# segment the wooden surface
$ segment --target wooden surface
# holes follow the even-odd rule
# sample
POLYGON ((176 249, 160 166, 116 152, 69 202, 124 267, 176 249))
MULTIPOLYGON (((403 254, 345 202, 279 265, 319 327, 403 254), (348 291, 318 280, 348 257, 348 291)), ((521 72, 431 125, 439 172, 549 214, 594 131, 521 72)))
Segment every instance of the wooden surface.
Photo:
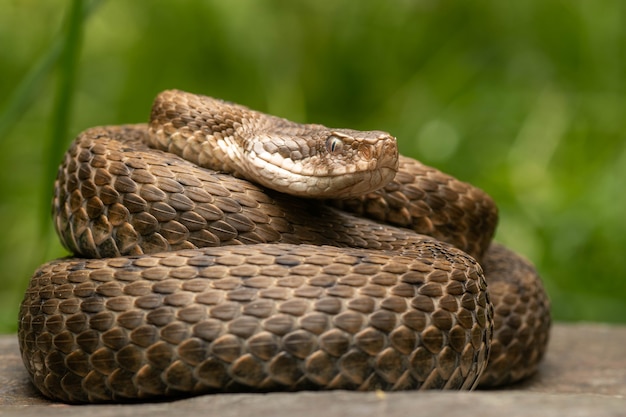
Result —
POLYGON ((201 416, 238 417, 251 416, 294 417, 315 416, 332 417, 409 416, 414 415, 468 417, 473 415, 505 417, 523 416, 626 416, 626 326, 612 326, 600 324, 556 324, 553 329, 548 353, 537 375, 524 383, 498 390, 468 392, 404 392, 396 393, 335 391, 264 394, 209 395, 169 402, 146 404, 83 406, 72 406, 51 402, 40 396, 31 384, 21 361, 15 335, 0 336, 0 415, 38 416, 134 416, 201 416))

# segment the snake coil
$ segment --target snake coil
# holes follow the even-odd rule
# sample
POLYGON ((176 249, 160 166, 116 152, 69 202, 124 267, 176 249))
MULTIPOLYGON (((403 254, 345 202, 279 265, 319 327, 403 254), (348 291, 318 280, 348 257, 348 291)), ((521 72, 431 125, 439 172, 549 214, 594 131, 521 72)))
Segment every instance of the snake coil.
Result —
POLYGON ((80 134, 66 154, 55 185, 54 216, 59 237, 76 258, 54 260, 40 267, 31 279, 19 312, 19 342, 23 360, 35 386, 47 397, 72 403, 117 401, 184 396, 200 393, 318 389, 395 390, 420 389, 468 389, 512 383, 533 374, 545 351, 550 324, 549 304, 537 273, 530 263, 492 240, 498 214, 492 200, 481 190, 398 154, 394 138, 383 132, 362 132, 295 123, 230 103, 178 91, 167 91, 157 96, 149 125, 115 126, 90 129, 80 134), (316 199, 299 198, 313 191, 316 199))

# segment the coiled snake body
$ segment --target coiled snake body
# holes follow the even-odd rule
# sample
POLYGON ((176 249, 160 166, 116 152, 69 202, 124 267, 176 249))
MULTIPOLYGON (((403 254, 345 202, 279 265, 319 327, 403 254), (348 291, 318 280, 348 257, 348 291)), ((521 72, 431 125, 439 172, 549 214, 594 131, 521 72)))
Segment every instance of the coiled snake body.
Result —
POLYGON ((297 124, 226 102, 177 91, 167 91, 156 97, 150 124, 96 128, 83 132, 71 146, 58 173, 54 203, 55 225, 63 243, 78 258, 55 260, 40 267, 31 280, 19 313, 19 341, 23 360, 36 387, 47 397, 69 402, 96 402, 171 397, 214 392, 320 389, 396 390, 417 389, 468 389, 514 382, 534 373, 545 349, 550 325, 549 305, 538 276, 529 263, 502 246, 490 243, 498 217, 494 203, 483 191, 398 154, 394 138, 383 132, 364 132, 297 124))

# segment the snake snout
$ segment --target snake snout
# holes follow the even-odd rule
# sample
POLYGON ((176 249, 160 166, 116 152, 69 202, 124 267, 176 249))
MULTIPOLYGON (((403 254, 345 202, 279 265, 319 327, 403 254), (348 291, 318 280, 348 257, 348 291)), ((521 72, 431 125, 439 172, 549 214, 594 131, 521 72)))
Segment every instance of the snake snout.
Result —
POLYGON ((379 167, 385 169, 390 169, 394 171, 394 174, 398 170, 399 164, 399 152, 396 137, 390 136, 380 143, 380 147, 378 162, 379 167))
POLYGON ((333 130, 326 141, 326 155, 319 158, 316 176, 318 176, 320 184, 325 184, 324 189, 314 191, 319 197, 341 199, 354 197, 378 190, 394 179, 399 165, 399 154, 396 138, 386 132, 380 131, 358 131, 347 129, 333 130))

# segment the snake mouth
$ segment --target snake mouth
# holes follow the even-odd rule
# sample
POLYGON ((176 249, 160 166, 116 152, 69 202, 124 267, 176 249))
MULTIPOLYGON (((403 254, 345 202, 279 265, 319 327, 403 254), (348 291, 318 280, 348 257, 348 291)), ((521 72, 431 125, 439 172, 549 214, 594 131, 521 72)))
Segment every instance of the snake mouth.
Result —
POLYGON ((357 197, 378 190, 382 188, 395 178, 397 171, 397 163, 395 166, 381 167, 379 169, 368 174, 366 178, 361 177, 353 179, 356 181, 350 182, 351 178, 345 178, 342 182, 346 184, 343 189, 333 192, 333 194, 323 198, 344 199, 357 197))
POLYGON ((350 172, 330 172, 324 175, 317 175, 313 176, 294 172, 275 165, 266 164, 258 170, 258 175, 248 179, 273 190, 299 197, 321 199, 341 199, 352 198, 366 193, 375 191, 383 187, 395 177, 398 168, 397 163, 386 163, 382 166, 378 166, 375 170, 350 172))

